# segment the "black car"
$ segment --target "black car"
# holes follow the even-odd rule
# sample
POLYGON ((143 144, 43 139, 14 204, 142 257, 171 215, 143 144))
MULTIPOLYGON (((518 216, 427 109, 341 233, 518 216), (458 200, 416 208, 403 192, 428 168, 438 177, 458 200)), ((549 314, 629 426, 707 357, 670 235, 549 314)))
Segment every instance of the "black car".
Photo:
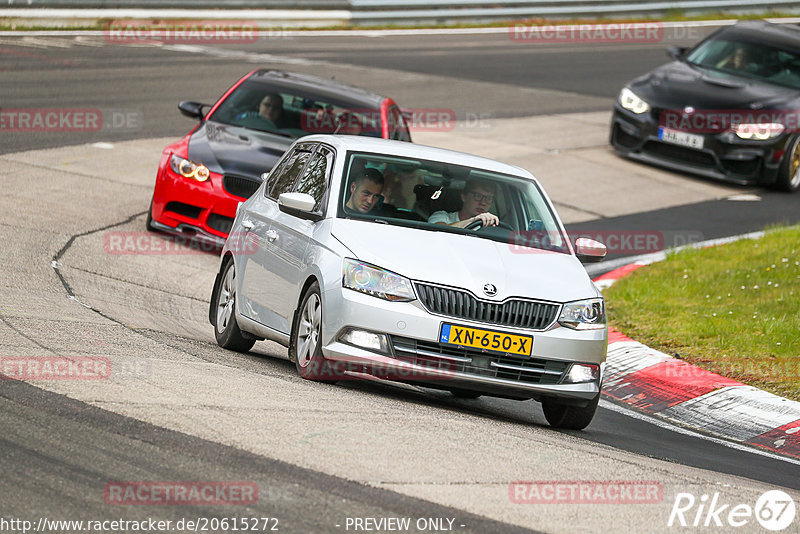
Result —
POLYGON ((669 47, 668 53, 675 60, 627 83, 616 101, 609 140, 618 153, 632 159, 735 183, 769 185, 787 191, 800 189, 800 56, 800 27, 748 20, 720 29, 692 48, 669 47))

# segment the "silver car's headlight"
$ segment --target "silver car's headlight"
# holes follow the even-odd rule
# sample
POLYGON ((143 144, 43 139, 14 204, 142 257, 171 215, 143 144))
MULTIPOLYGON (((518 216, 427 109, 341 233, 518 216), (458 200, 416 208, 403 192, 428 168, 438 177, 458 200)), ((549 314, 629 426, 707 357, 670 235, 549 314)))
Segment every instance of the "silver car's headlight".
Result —
POLYGON ((406 302, 416 300, 410 280, 402 276, 369 264, 352 259, 347 258, 344 260, 342 285, 346 288, 365 293, 369 295, 391 301, 399 301, 406 302))
POLYGON ((621 106, 626 109, 636 114, 641 114, 650 110, 650 105, 631 90, 626 87, 621 90, 618 98, 621 106))
POLYGON ((785 128, 783 124, 777 123, 770 123, 766 124, 762 123, 754 123, 748 124, 737 124, 734 131, 739 138, 748 140, 752 139, 761 140, 766 140, 778 136, 784 132, 785 128))
POLYGON ((606 323, 604 301, 601 297, 591 299, 583 300, 566 303, 563 308, 558 320, 559 324, 566 327, 578 330, 584 330, 601 329, 606 327, 606 323))

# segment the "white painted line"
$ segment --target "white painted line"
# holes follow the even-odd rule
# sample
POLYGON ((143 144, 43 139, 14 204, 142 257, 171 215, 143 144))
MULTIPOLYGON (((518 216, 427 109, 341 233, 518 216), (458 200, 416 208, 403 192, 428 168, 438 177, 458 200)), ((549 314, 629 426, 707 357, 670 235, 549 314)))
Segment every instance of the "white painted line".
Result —
POLYGON ((97 142, 90 145, 95 148, 106 149, 114 149, 114 145, 112 143, 102 142, 97 142))
POLYGON ((705 440, 737 450, 754 454, 789 463, 796 465, 800 465, 800 459, 796 459, 771 453, 757 448, 702 434, 671 423, 660 418, 643 414, 634 410, 623 407, 601 398, 600 407, 636 419, 649 423, 661 428, 685 435, 705 440))

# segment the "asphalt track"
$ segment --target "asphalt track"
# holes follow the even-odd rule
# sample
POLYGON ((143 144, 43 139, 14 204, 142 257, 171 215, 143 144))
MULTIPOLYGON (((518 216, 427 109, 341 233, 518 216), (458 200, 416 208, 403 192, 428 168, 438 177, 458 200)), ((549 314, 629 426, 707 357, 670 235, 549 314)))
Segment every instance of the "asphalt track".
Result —
MULTIPOLYGON (((23 150, 182 135, 192 123, 175 112, 174 104, 181 99, 212 101, 235 79, 258 63, 346 78, 357 72, 355 83, 392 95, 406 107, 453 107, 459 114, 491 112, 496 119, 529 117, 576 111, 606 111, 622 81, 664 61, 663 43, 643 45, 522 45, 497 35, 399 38, 277 38, 246 48, 237 56, 235 47, 197 48, 109 46, 93 38, 79 44, 65 38, 43 38, 22 43, 4 37, 0 45, 0 90, 3 108, 65 107, 110 109, 131 120, 106 125, 102 133, 0 133, 0 153, 12 154, 23 150), (437 75, 460 81, 444 89, 439 83, 437 75), (338 63, 367 67, 354 70, 338 63), (403 73, 387 79, 387 72, 403 73)), ((519 531, 519 523, 504 526, 456 509, 285 463, 118 415, 24 384, 2 382, 4 449, 13 469, 4 470, 4 484, 19 491, 2 495, 3 516, 63 515, 79 502, 88 504, 88 512, 104 515, 110 512, 97 499, 97 484, 114 479, 255 479, 275 497, 253 514, 271 513, 294 520, 290 531, 339 531, 331 515, 345 511, 349 516, 398 515, 458 517, 474 532, 519 531), (326 514, 306 514, 309 501, 328 510, 326 514), (72 492, 51 491, 67 482, 75 485, 72 492)), ((603 408, 587 432, 572 434, 577 441, 600 444, 652 458, 739 476, 787 488, 800 489, 799 466, 672 432, 603 408)), ((758 191, 760 202, 740 202, 722 199, 594 220, 592 228, 693 230, 706 239, 761 229, 767 223, 799 220, 794 196, 758 191)), ((347 386, 347 391, 416 406, 422 404, 447 413, 518 426, 544 424, 538 407, 502 401, 455 401, 439 396, 368 384, 347 386)), ((200 359, 226 360, 206 339, 196 342, 170 337, 171 326, 158 339, 168 345, 189 343, 200 359)), ((248 359, 246 371, 291 376, 294 370, 283 361, 248 359)), ((4 331, 23 330, 13 313, 4 319, 4 331)), ((30 226, 23 212, 20 219, 2 223, 9 228, 30 226)), ((115 172, 125 173, 110 151, 106 165, 115 172)), ((109 318, 127 322, 113 305, 104 311, 109 318)), ((104 273, 105 266, 93 264, 83 272, 104 273)), ((91 220, 69 227, 98 228, 91 220)), ((195 510, 179 509, 168 514, 184 515, 195 510)), ((139 228, 141 216, 124 228, 139 228)), ((59 350, 52 338, 46 348, 59 350)), ((5 279, 4 285, 24 290, 5 279)), ((198 289, 197 306, 205 290, 198 289)), ((146 197, 146 187, 136 193, 146 197)))

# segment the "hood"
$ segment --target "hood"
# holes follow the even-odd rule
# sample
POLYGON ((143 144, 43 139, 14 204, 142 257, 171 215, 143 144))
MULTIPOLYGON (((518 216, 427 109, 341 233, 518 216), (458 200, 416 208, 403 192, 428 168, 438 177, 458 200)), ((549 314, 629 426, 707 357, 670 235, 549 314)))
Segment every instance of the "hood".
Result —
POLYGON ((359 220, 335 219, 330 232, 356 255, 357 259, 397 273, 413 280, 467 289, 482 299, 500 301, 512 296, 563 302, 600 296, 581 263, 572 255, 514 246, 510 244, 466 235, 394 226, 359 220), (489 282, 497 287, 497 296, 490 298, 485 296, 483 288, 489 282))
POLYGON ((270 170, 295 139, 255 131, 235 126, 230 126, 208 121, 202 124, 192 135, 189 142, 188 156, 190 160, 202 163, 208 167, 210 171, 221 174, 233 174, 255 178, 261 181, 261 174, 270 170))
POLYGON ((693 67, 681 61, 674 61, 632 81, 629 86, 634 92, 655 108, 668 109, 682 109, 686 106, 691 106, 699 110, 745 110, 778 107, 800 97, 800 91, 747 78, 730 75, 698 67, 693 67))

